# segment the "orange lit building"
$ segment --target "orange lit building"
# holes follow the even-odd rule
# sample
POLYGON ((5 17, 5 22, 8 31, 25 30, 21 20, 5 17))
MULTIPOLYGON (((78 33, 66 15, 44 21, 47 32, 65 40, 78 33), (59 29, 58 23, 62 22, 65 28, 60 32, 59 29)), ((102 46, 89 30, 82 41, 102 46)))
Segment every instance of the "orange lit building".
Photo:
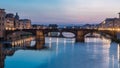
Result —
POLYGON ((8 30, 14 30, 15 29, 14 24, 14 14, 10 13, 8 14, 6 14, 5 19, 5 29, 8 30))
POLYGON ((31 20, 27 19, 20 19, 19 22, 19 29, 31 29, 31 20))

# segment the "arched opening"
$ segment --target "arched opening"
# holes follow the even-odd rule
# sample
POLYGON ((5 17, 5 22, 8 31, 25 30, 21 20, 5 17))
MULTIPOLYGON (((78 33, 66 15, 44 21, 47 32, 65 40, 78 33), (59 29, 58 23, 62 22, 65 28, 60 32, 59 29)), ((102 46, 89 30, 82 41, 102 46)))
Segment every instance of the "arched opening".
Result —
POLYGON ((75 36, 75 34, 71 32, 62 32, 62 35, 67 38, 74 38, 75 36))
POLYGON ((111 43, 111 36, 107 34, 98 33, 94 32, 95 33, 87 33, 84 37, 85 42, 87 42, 88 44, 88 42, 101 43, 111 43))
POLYGON ((96 33, 88 33, 83 37, 100 37, 101 35, 102 34, 96 33))
POLYGON ((111 38, 112 36, 108 34, 104 33, 94 32, 90 33, 88 33, 83 36, 86 37, 102 37, 111 38))
POLYGON ((46 35, 46 36, 51 37, 56 37, 60 36, 60 32, 48 32, 46 35))

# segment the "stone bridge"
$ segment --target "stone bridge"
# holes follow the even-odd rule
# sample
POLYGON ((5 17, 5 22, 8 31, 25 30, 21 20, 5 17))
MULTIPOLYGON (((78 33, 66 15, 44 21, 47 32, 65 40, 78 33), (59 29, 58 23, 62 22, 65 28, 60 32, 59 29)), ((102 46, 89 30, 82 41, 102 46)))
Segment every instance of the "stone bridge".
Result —
POLYGON ((65 35, 64 37, 62 33, 65 32, 69 32, 74 34, 75 36, 74 37, 78 36, 77 35, 77 30, 75 29, 67 29, 64 28, 60 29, 45 29, 44 32, 45 36, 55 37, 59 37, 66 38, 65 35), (57 36, 53 36, 48 34, 52 32, 55 32, 60 34, 57 36))
POLYGON ((16 30, 12 31, 8 30, 6 31, 5 36, 6 37, 7 37, 11 34, 15 33, 16 32, 22 31, 31 33, 37 37, 37 38, 41 38, 41 36, 43 40, 46 35, 47 37, 46 33, 47 34, 50 32, 59 32, 60 34, 59 38, 60 37, 64 37, 62 34, 62 32, 70 32, 74 34, 76 39, 76 42, 80 42, 84 41, 84 38, 86 34, 91 33, 98 33, 104 35, 108 35, 112 37, 110 38, 116 38, 117 36, 117 32, 115 31, 105 30, 91 29, 74 29, 70 28, 72 29, 64 28, 60 28, 56 29, 30 29, 16 30))

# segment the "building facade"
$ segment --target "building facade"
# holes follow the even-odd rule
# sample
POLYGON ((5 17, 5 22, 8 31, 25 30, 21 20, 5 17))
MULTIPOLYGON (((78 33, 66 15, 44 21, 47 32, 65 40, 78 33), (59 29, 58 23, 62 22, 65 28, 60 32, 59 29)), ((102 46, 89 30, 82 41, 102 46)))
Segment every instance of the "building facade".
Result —
POLYGON ((14 30, 15 29, 14 24, 14 14, 10 13, 8 14, 6 14, 5 19, 5 29, 8 30, 14 30))
POLYGON ((5 25, 5 16, 6 14, 5 9, 0 9, 0 39, 4 37, 5 25))
POLYGON ((105 19, 102 23, 99 24, 99 28, 109 28, 107 29, 111 28, 115 28, 114 29, 120 28, 120 15, 119 13, 119 18, 109 18, 105 19))
POLYGON ((31 29, 31 20, 27 19, 24 19, 24 29, 31 29))
POLYGON ((27 19, 20 19, 19 22, 19 29, 31 29, 31 20, 27 19))

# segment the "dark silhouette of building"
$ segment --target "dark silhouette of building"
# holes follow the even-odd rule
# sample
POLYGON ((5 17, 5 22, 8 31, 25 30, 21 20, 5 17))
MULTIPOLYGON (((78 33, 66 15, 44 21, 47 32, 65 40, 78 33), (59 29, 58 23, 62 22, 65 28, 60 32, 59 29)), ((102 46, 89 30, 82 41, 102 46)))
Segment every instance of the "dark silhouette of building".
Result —
POLYGON ((55 29, 59 26, 56 24, 49 24, 48 28, 49 27, 53 29, 55 29))

